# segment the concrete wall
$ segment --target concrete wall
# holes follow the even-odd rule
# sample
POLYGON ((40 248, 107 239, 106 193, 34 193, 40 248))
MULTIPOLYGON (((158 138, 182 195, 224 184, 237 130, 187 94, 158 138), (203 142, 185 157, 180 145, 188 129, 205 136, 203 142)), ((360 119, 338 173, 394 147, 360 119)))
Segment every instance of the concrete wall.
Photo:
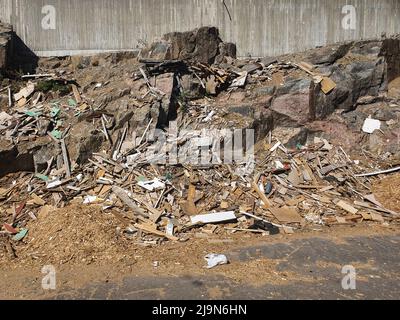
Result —
POLYGON ((232 22, 221 0, 0 0, 0 19, 12 23, 19 37, 38 55, 59 55, 75 53, 133 49, 140 47, 143 41, 149 42, 165 33, 173 31, 186 31, 203 25, 214 25, 220 28, 222 40, 236 42, 240 56, 250 55, 257 56, 275 55, 303 50, 317 46, 344 40, 379 37, 383 31, 389 34, 400 33, 400 0, 224 0, 232 17, 232 22), (347 4, 355 5, 357 16, 356 30, 343 30, 342 25, 342 7, 347 4), (41 21, 44 16, 41 12, 42 7, 49 4, 56 8, 56 30, 42 30, 41 21))

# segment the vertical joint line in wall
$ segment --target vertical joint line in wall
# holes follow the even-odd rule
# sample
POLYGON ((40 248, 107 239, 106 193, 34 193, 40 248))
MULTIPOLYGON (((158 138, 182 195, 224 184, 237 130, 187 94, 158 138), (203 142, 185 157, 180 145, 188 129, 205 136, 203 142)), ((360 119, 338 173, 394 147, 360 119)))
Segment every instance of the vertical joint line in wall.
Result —
POLYGON ((225 2, 225 0, 222 0, 222 2, 229 16, 230 21, 232 21, 232 18, 229 10, 225 2))

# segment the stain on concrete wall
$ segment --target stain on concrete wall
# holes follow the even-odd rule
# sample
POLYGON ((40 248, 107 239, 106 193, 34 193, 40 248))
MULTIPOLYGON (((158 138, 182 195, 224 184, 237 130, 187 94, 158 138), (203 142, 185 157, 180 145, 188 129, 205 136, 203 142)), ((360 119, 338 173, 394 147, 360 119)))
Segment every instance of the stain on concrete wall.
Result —
POLYGON ((400 0, 225 0, 232 22, 222 0, 0 0, 0 19, 12 23, 18 35, 37 55, 62 55, 74 53, 137 49, 145 42, 149 42, 165 33, 175 31, 186 31, 200 26, 211 25, 219 27, 223 40, 237 43, 239 56, 258 56, 275 55, 304 50, 317 46, 344 40, 379 37, 383 31, 388 35, 400 33, 400 0), (46 5, 52 5, 56 10, 56 30, 46 30, 42 29, 42 8, 46 5), (341 9, 346 5, 353 5, 356 11, 356 30, 343 30, 342 20, 345 16, 341 9))

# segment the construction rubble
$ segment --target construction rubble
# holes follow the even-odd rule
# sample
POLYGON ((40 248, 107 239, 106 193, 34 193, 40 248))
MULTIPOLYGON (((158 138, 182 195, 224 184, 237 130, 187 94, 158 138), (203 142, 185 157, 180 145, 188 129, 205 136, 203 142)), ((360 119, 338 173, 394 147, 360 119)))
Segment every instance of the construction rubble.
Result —
POLYGON ((400 170, 399 136, 400 132, 400 38, 341 43, 300 53, 278 57, 236 59, 236 45, 220 40, 218 29, 205 27, 186 33, 172 33, 136 52, 121 52, 78 57, 42 58, 33 73, 21 73, 11 68, 13 56, 3 50, 11 39, 0 34, 0 201, 1 237, 0 255, 7 258, 18 258, 19 248, 30 244, 31 222, 39 223, 58 209, 72 205, 91 206, 117 218, 119 225, 112 226, 122 238, 146 245, 159 245, 166 241, 189 241, 198 233, 213 234, 247 233, 256 236, 299 232, 323 226, 348 225, 362 223, 397 224, 400 211, 385 206, 374 194, 372 186, 379 177, 400 170), (243 140, 244 147, 234 148, 239 140, 243 140))

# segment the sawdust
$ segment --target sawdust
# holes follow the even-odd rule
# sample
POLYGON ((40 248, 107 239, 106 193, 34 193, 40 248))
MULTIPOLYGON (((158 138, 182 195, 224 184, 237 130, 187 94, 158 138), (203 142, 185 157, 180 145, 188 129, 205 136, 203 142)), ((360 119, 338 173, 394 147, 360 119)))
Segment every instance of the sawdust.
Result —
POLYGON ((237 283, 250 283, 256 287, 261 287, 267 283, 277 285, 283 285, 293 281, 301 281, 310 282, 318 280, 314 277, 301 275, 291 271, 285 270, 280 270, 277 268, 280 261, 262 258, 241 262, 236 262, 230 265, 224 266, 223 274, 222 272, 221 275, 237 283))
POLYGON ((106 214, 102 212, 95 207, 85 207, 74 205, 65 208, 58 209, 48 213, 45 218, 39 216, 38 220, 29 222, 27 226, 29 230, 28 236, 23 241, 23 243, 15 246, 18 259, 18 265, 28 265, 33 263, 50 264, 56 265, 70 263, 90 264, 96 262, 105 262, 111 260, 115 262, 122 261, 127 257, 128 249, 126 240, 117 238, 116 228, 118 225, 118 220, 111 214, 106 214))
POLYGON ((400 174, 393 174, 376 181, 373 186, 373 191, 378 201, 382 203, 385 208, 392 210, 396 212, 400 212, 400 188, 398 187, 400 184, 400 174))
MULTIPOLYGON (((258 255, 242 261, 231 255, 239 249, 257 247, 264 244, 282 243, 315 237, 323 238, 339 244, 346 243, 347 237, 362 236, 393 235, 398 234, 399 230, 398 226, 385 227, 375 224, 360 224, 354 227, 336 226, 334 228, 322 227, 318 230, 314 229, 306 230, 296 234, 280 234, 273 236, 251 235, 239 232, 234 234, 218 233, 210 235, 203 239, 199 239, 194 236, 186 242, 165 242, 160 245, 145 247, 137 245, 133 241, 114 237, 116 227, 119 223, 111 216, 106 215, 95 207, 70 206, 53 212, 54 217, 48 217, 56 227, 49 222, 38 231, 33 230, 33 224, 28 224, 31 229, 24 243, 16 246, 18 258, 10 261, 6 256, 0 257, 0 299, 21 298, 37 299, 48 298, 57 293, 82 288, 91 283, 120 283, 125 277, 201 277, 214 276, 227 278, 239 284, 250 284, 254 286, 261 286, 266 283, 278 284, 286 284, 292 281, 319 281, 315 276, 297 274, 291 271, 276 269, 281 260, 269 259, 258 255), (57 276, 57 292, 46 292, 41 289, 42 267, 52 261, 56 264, 57 276), (206 270, 204 256, 210 253, 223 253, 229 257, 231 263, 206 270), (29 254, 36 251, 47 255, 34 260, 29 254), (47 240, 57 233, 62 242, 52 242, 47 240), (70 257, 74 253, 73 258, 61 265, 57 259, 70 257), (96 245, 97 250, 85 252, 84 247, 96 245), (35 249, 29 246, 35 244, 35 249)), ((216 297, 221 293, 214 292, 216 297)))
POLYGON ((198 238, 201 230, 196 230, 189 234, 189 240, 185 242, 167 242, 147 247, 136 244, 134 240, 121 235, 117 236, 117 228, 122 226, 121 222, 113 215, 102 212, 100 208, 96 206, 71 205, 65 208, 57 209, 50 213, 45 217, 39 215, 38 220, 29 222, 27 226, 29 233, 22 241, 13 244, 18 258, 10 260, 9 256, 4 251, 0 250, 0 266, 7 269, 34 268, 49 264, 57 266, 90 266, 113 265, 115 269, 124 272, 134 264, 142 273, 149 269, 151 274, 158 271, 164 275, 175 275, 181 272, 199 270, 206 275, 204 256, 209 253, 224 253, 228 251, 265 242, 271 243, 306 238, 312 236, 325 237, 336 242, 340 239, 360 232, 364 235, 370 235, 385 234, 398 231, 398 227, 394 224, 389 227, 382 227, 373 223, 364 223, 356 227, 335 226, 334 228, 325 227, 305 229, 300 233, 290 235, 280 234, 273 236, 266 236, 239 232, 228 235, 222 227, 218 227, 214 234, 205 234, 205 238, 198 238), (153 268, 153 261, 158 261, 158 268, 153 268))

